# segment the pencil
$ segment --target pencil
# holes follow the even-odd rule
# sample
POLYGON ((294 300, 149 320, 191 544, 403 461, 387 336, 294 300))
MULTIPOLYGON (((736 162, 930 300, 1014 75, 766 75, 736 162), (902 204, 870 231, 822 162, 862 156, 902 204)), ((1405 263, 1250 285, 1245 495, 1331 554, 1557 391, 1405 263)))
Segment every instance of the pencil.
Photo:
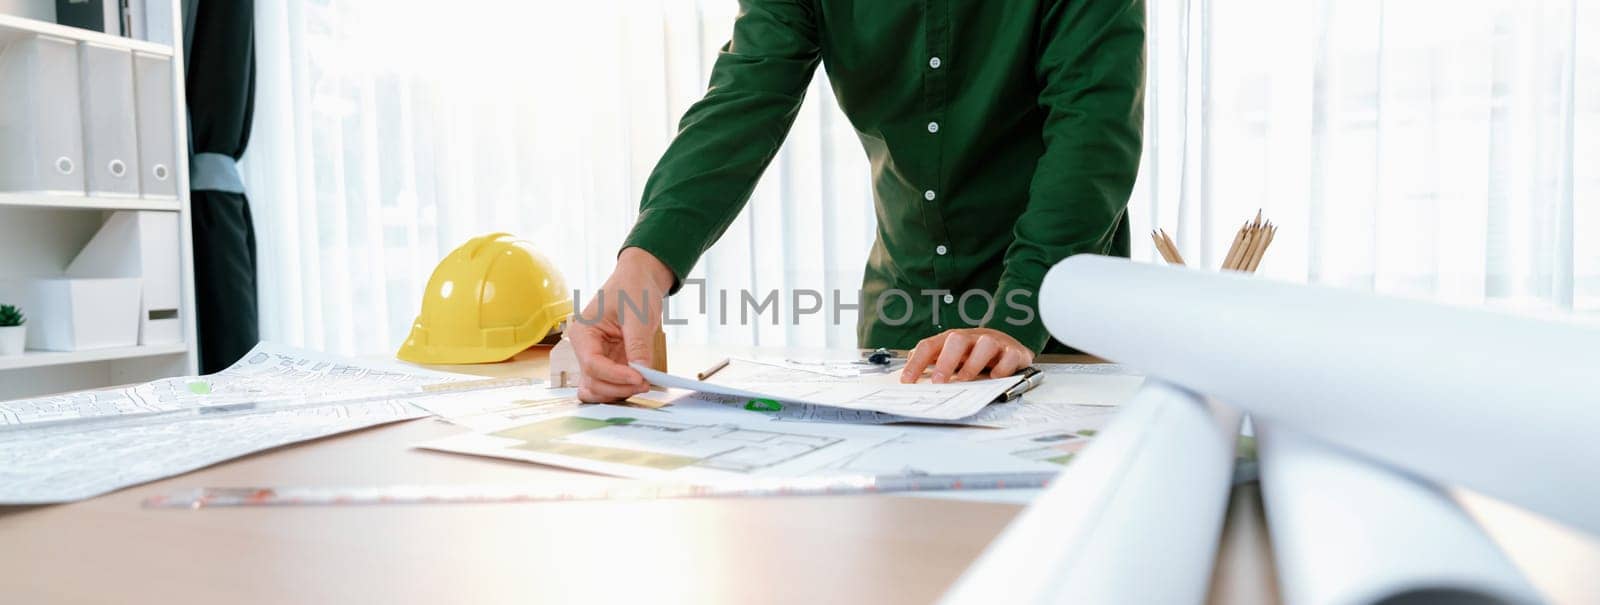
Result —
POLYGON ((1174 260, 1169 252, 1166 248, 1162 239, 1156 230, 1152 230, 1150 234, 1154 245, 1159 255, 1169 264, 1173 264, 1174 260))
POLYGON ((1172 263, 1172 259, 1165 248, 1161 239, 1156 230, 1152 230, 1150 234, 1154 245, 1158 253, 1166 262, 1170 264, 1172 263))
POLYGON ((1247 223, 1244 229, 1244 236, 1237 254, 1232 255, 1232 262, 1225 265, 1223 269, 1234 270, 1240 270, 1244 264, 1248 256, 1257 236, 1256 227, 1247 223))
POLYGON ((1241 227, 1232 243, 1224 260, 1222 266, 1223 269, 1229 269, 1231 265, 1238 253, 1248 227, 1248 220, 1241 227))
POLYGON ((724 358, 705 370, 697 374, 697 380, 704 381, 727 366, 730 362, 730 358, 724 358))
POLYGON ((1247 252, 1240 261, 1238 269, 1242 271, 1249 272, 1255 263, 1259 262, 1260 254, 1262 253, 1267 231, 1270 227, 1270 221, 1264 227, 1256 229, 1252 244, 1247 252))
POLYGON ((1167 235, 1163 229, 1159 231, 1161 238, 1173 258, 1174 264, 1181 266, 1187 265, 1178 249, 1174 240, 1167 235))
POLYGON ((1269 222, 1269 226, 1262 244, 1249 265, 1247 270, 1251 272, 1255 272, 1261 261, 1267 248, 1271 243, 1277 230, 1277 226, 1271 226, 1269 222))

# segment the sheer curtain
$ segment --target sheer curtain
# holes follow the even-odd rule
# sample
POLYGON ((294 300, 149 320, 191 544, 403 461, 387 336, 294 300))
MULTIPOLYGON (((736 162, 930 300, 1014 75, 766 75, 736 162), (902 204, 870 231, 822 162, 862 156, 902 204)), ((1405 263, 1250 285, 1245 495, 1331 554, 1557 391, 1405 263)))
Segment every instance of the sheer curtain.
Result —
POLYGON ((1600 234, 1600 44, 1582 33, 1600 32, 1600 6, 1589 0, 1150 0, 1146 154, 1132 208, 1135 228, 1158 225, 1176 233, 1185 256, 1216 267, 1240 223, 1259 208, 1283 226, 1261 268, 1269 276, 1469 304, 1491 303, 1538 310, 1600 310, 1600 244, 1582 234, 1600 234))
MULTIPOLYGON (((1146 154, 1131 208, 1138 259, 1154 258, 1141 233, 1158 224, 1175 234, 1186 257, 1215 267, 1239 223, 1260 208, 1283 227, 1261 269, 1269 276, 1451 301, 1584 310, 1600 309, 1600 248, 1582 234, 1600 232, 1600 170, 1600 119, 1600 48, 1579 34, 1600 27, 1600 10, 1580 0, 1534 2, 1397 0, 1151 0, 1146 154)), ((532 241, 558 264, 570 285, 586 293, 602 282, 635 214, 643 182, 687 106, 698 98, 738 8, 733 0, 596 0, 562 3, 469 0, 443 5, 419 0, 288 0, 257 4, 259 80, 255 129, 242 167, 254 200, 260 242, 262 337, 350 354, 391 352, 403 338, 435 261, 473 234, 507 230, 532 241)), ((695 270, 709 290, 703 314, 697 288, 672 301, 674 341, 853 347, 855 311, 792 316, 792 289, 855 292, 875 226, 864 153, 819 72, 791 136, 741 217, 695 270), (739 317, 741 289, 778 293, 781 316, 739 317)))

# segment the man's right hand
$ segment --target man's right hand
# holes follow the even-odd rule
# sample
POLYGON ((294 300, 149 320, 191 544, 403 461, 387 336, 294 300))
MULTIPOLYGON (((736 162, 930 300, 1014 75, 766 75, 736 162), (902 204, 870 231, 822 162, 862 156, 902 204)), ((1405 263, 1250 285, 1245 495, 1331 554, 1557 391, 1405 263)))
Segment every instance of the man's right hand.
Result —
POLYGON ((648 382, 628 363, 635 362, 650 365, 653 360, 653 338, 661 323, 661 303, 674 281, 673 272, 657 258, 642 249, 630 247, 622 251, 612 274, 580 314, 569 323, 566 338, 572 342, 581 370, 579 397, 583 402, 608 402, 622 400, 648 390, 648 382))

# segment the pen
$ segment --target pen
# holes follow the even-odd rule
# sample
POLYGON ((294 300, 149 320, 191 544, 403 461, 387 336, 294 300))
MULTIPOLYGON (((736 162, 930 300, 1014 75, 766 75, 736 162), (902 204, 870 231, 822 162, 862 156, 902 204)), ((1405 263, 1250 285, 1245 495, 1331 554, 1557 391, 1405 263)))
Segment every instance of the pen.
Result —
POLYGON ((870 353, 864 353, 863 357, 867 363, 874 365, 887 366, 891 364, 892 360, 902 356, 898 353, 881 347, 870 353))
POLYGON ((999 402, 1010 402, 1020 398, 1023 394, 1032 389, 1042 382, 1043 378, 1043 371, 1031 366, 1022 371, 1023 380, 1006 391, 999 398, 999 402))

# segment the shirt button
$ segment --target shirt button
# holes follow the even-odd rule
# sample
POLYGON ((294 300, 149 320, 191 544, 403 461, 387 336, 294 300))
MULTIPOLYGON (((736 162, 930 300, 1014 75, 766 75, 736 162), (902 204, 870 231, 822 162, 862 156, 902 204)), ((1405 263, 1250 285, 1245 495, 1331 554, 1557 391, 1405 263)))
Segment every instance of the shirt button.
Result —
POLYGON ((944 245, 938 245, 935 250, 937 254, 942 256, 948 253, 948 248, 944 245))
POLYGON ((955 297, 951 294, 945 294, 943 297, 943 302, 949 304, 947 303, 952 303, 955 301, 955 297))
POLYGON ((928 122, 927 128, 929 133, 937 133, 939 129, 939 124, 936 122, 928 122))
POLYGON ((924 192, 924 196, 925 200, 929 201, 933 201, 936 197, 936 193, 932 190, 928 190, 924 192))
POLYGON ((934 69, 938 69, 941 65, 941 59, 936 56, 931 58, 930 58, 928 63, 930 68, 934 69))

